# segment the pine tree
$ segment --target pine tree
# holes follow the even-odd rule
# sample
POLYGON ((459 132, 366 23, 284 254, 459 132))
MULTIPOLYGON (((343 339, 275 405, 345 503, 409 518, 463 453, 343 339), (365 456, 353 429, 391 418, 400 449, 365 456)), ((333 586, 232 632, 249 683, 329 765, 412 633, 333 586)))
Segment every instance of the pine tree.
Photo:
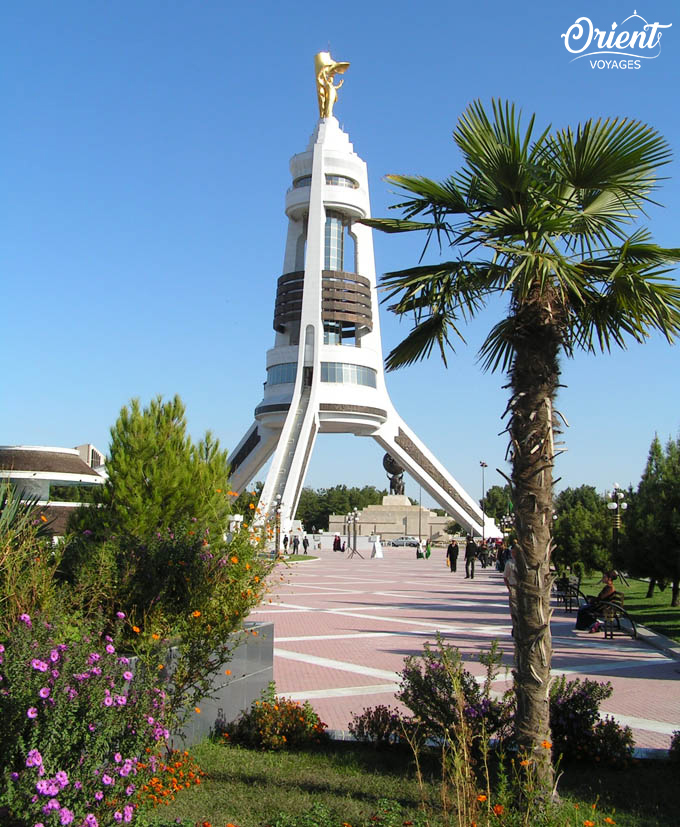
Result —
POLYGON ((148 407, 142 408, 138 399, 133 399, 128 406, 123 407, 111 431, 111 440, 107 465, 108 481, 97 491, 96 508, 81 509, 76 521, 80 529, 88 529, 99 536, 115 535, 130 536, 142 540, 183 521, 194 519, 200 524, 218 532, 225 531, 230 507, 227 493, 229 472, 226 452, 220 450, 218 442, 209 432, 195 445, 186 431, 185 407, 177 394, 171 401, 164 401, 160 396, 150 402, 148 407))

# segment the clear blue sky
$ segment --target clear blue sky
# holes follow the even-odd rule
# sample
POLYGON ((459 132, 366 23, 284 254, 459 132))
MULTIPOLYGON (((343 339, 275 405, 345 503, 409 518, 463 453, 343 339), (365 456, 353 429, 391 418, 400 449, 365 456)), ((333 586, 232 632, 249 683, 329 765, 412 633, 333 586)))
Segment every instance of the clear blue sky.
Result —
MULTIPOLYGON (((472 99, 510 98, 542 123, 563 126, 591 116, 629 116, 650 123, 669 139, 676 156, 648 222, 658 243, 680 247, 680 117, 676 99, 680 68, 680 11, 672 2, 481 2, 382 0, 312 3, 123 0, 27 0, 3 6, 1 28, 3 123, 0 140, 3 163, 2 244, 2 318, 0 443, 71 446, 89 441, 106 451, 110 425, 129 398, 179 393, 186 403, 191 434, 198 439, 209 427, 229 449, 250 425, 265 375, 265 350, 272 346, 275 281, 281 273, 286 226, 283 208, 290 156, 304 149, 317 119, 313 71, 313 54, 329 47, 335 58, 352 62, 335 113, 369 168, 373 215, 384 215, 395 197, 382 177, 389 172, 445 177, 460 164, 451 134, 458 117, 472 99), (635 70, 597 70, 566 52, 560 35, 581 15, 605 29, 633 13, 633 7, 650 22, 673 23, 663 34, 661 55, 635 70)), ((589 483, 603 490, 615 482, 637 484, 653 435, 677 437, 680 424, 678 349, 658 339, 613 355, 566 360, 558 405, 569 421, 566 454, 558 460, 559 487, 589 483)), ((492 311, 467 328, 468 342, 450 359, 448 371, 437 359, 387 377, 392 398, 402 415, 474 497, 481 496, 480 459, 487 462, 486 486, 503 482, 494 469, 505 468, 501 416, 505 404, 504 377, 480 372, 475 350, 494 319, 492 311)), ((316 488, 336 483, 386 485, 379 447, 370 439, 320 436, 306 483, 316 488)), ((420 241, 377 235, 375 247, 378 274, 417 262, 420 241)), ((409 329, 382 312, 383 342, 386 353, 409 329)), ((417 485, 407 480, 407 494, 418 497, 417 485)))

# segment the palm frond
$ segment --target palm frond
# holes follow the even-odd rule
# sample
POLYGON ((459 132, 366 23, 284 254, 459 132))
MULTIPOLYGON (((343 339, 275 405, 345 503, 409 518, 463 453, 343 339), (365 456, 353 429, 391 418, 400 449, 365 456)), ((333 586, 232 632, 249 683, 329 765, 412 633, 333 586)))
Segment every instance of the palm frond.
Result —
POLYGON ((454 349, 451 340, 451 334, 454 334, 464 342, 464 338, 454 323, 452 316, 439 313, 434 313, 415 326, 404 340, 392 349, 385 360, 386 370, 391 371, 428 358, 436 346, 445 365, 447 365, 446 348, 454 349))

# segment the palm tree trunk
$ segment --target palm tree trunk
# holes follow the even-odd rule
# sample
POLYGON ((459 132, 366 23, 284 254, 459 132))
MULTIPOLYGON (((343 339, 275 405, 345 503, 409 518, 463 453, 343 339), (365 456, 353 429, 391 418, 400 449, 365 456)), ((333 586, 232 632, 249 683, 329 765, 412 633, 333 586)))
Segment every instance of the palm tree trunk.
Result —
POLYGON ((656 580, 654 578, 650 578, 648 589, 646 594, 646 598, 651 598, 653 595, 654 589, 656 584, 656 580))
POLYGON ((526 308, 517 315, 516 357, 510 373, 512 393, 509 429, 511 440, 512 478, 519 549, 517 556, 518 582, 517 588, 518 608, 517 627, 514 632, 515 652, 514 680, 517 703, 515 733, 520 752, 532 761, 537 779, 547 793, 553 786, 549 713, 550 670, 552 657, 550 591, 551 584, 550 561, 552 546, 552 498, 554 449, 553 434, 553 403, 559 378, 558 341, 549 303, 542 298, 533 308, 526 308))

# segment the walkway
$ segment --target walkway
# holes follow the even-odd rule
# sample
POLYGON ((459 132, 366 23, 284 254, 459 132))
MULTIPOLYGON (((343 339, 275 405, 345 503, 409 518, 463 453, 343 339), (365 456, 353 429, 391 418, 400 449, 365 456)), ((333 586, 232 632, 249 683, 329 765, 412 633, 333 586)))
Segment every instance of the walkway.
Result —
MULTIPOLYGON (((252 613, 253 619, 275 622, 274 674, 278 693, 298 700, 309 700, 330 729, 345 730, 354 713, 378 704, 397 706, 394 695, 405 656, 420 653, 424 643, 440 632, 446 642, 459 648, 469 671, 480 676, 484 671, 476 658, 496 638, 503 652, 503 662, 511 669, 513 650, 506 591, 500 574, 493 569, 477 569, 475 580, 467 580, 459 558, 458 573, 450 573, 444 562, 444 550, 436 548, 429 560, 416 560, 414 550, 385 548, 385 559, 347 559, 345 554, 319 551, 320 559, 277 569, 281 574, 269 603, 252 613)), ((637 747, 668 749, 672 732, 680 728, 680 663, 642 641, 620 636, 611 641, 573 629, 575 616, 567 614, 560 605, 553 614, 553 673, 611 681, 615 692, 600 708, 633 729, 637 747)), ((502 690, 511 675, 502 674, 493 689, 502 690)))

